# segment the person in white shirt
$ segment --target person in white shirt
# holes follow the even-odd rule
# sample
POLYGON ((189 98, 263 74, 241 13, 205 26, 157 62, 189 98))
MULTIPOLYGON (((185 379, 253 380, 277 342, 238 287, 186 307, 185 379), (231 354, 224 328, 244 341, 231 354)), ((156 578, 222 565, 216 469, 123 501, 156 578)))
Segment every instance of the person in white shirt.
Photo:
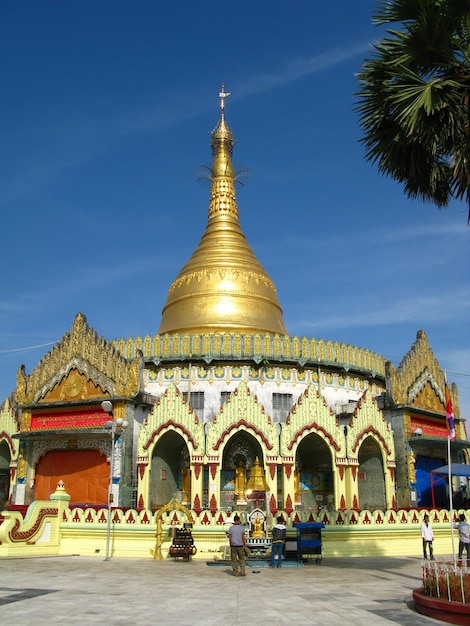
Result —
POLYGON ((429 549, 430 560, 434 560, 433 551, 433 541, 434 537, 432 528, 429 522, 429 515, 425 513, 421 527, 421 532, 423 548, 423 554, 425 561, 427 558, 427 549, 429 549))

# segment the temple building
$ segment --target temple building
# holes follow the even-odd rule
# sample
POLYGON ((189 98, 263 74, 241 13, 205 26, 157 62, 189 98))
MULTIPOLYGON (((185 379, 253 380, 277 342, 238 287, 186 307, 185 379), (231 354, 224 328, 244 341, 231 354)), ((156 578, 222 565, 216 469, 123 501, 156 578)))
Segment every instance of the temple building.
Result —
MULTIPOLYGON (((173 500, 193 514, 195 527, 224 519, 236 510, 243 512, 256 533, 264 533, 271 518, 281 512, 286 518, 315 519, 324 512, 382 511, 431 506, 430 470, 447 463, 446 379, 422 330, 397 369, 382 356, 366 349, 327 340, 288 335, 274 283, 250 247, 240 225, 232 157, 235 139, 225 119, 225 91, 221 88, 219 121, 211 134, 212 166, 207 225, 198 245, 168 289, 159 326, 144 337, 111 340, 101 337, 79 312, 70 328, 30 373, 19 367, 16 387, 0 410, 0 506, 7 510, 49 500, 62 480, 70 499, 70 508, 107 508, 110 488, 114 507, 156 513, 173 500)), ((460 417, 457 387, 451 384, 450 391, 457 437, 451 443, 454 462, 468 463, 466 425, 460 417)), ((438 506, 449 506, 446 489, 437 492, 438 506)), ((454 485, 464 499, 466 485, 454 485)))

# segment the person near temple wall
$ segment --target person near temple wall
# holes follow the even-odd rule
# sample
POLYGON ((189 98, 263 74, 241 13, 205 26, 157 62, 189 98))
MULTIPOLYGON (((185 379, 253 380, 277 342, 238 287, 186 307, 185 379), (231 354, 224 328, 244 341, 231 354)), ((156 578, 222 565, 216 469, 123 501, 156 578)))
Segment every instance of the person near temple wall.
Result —
POLYGON ((454 529, 457 529, 459 533, 459 545, 458 554, 459 564, 460 566, 464 550, 466 553, 466 560, 468 565, 469 558, 470 538, 470 525, 466 521, 465 514, 459 514, 459 522, 453 525, 454 529))
POLYGON ((280 568, 282 563, 282 559, 283 549, 285 541, 286 535, 286 526, 284 525, 282 516, 278 516, 276 525, 273 527, 272 534, 271 562, 271 567, 276 567, 280 568))
POLYGON ((433 551, 433 541, 434 537, 432 528, 429 522, 429 515, 425 513, 421 527, 421 532, 423 547, 423 557, 426 561, 427 557, 427 550, 429 547, 429 552, 430 560, 434 560, 433 551))
POLYGON ((233 575, 236 576, 246 576, 245 567, 246 537, 245 532, 245 528, 241 523, 239 515, 234 515, 234 524, 230 527, 228 532, 231 550, 231 555, 233 575))

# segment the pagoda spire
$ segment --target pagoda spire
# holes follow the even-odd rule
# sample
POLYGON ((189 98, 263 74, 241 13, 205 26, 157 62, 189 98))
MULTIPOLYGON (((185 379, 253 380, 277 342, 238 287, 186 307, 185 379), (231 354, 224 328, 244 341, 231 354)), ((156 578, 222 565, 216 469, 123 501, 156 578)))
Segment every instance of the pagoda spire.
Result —
POLYGON ((235 189, 235 178, 232 157, 235 141, 232 133, 225 120, 225 100, 229 95, 222 84, 220 94, 220 118, 211 135, 211 145, 213 160, 211 171, 211 186, 207 226, 198 246, 169 289, 166 303, 163 309, 159 333, 230 332, 255 332, 287 335, 282 318, 282 310, 278 302, 275 286, 251 249, 240 227, 235 189))

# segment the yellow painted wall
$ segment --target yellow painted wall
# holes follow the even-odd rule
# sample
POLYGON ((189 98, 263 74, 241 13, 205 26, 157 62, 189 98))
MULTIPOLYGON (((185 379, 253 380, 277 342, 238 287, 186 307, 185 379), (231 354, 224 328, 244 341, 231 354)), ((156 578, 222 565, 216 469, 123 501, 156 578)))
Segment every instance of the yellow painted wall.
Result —
MULTIPOLYGON (((104 559, 106 552, 107 510, 79 509, 69 510, 67 500, 56 495, 56 500, 36 502, 31 506, 24 521, 18 512, 5 512, 5 518, 0 528, 0 556, 71 555, 95 556, 104 559), (39 518, 41 510, 53 505, 59 509, 56 517, 39 518)), ((326 525, 322 533, 323 545, 323 558, 374 556, 422 556, 420 525, 425 511, 403 510, 382 512, 337 512, 325 513, 322 518, 326 525)), ((149 511, 138 512, 132 510, 124 512, 118 510, 113 511, 110 538, 110 553, 112 557, 151 558, 156 542, 156 517, 149 511)), ((226 527, 204 513, 195 520, 193 532, 197 553, 194 558, 208 560, 223 559, 226 545, 226 527)), ((435 536, 434 552, 437 559, 448 559, 452 553, 452 533, 447 510, 433 510, 429 512, 435 536)), ((162 554, 166 559, 171 542, 169 533, 170 521, 179 513, 172 511, 163 519, 162 554)), ((458 533, 454 530, 454 548, 458 549, 458 533)), ((287 523, 288 529, 292 529, 292 517, 287 523)), ((180 517, 177 525, 181 525, 185 520, 180 517)))

